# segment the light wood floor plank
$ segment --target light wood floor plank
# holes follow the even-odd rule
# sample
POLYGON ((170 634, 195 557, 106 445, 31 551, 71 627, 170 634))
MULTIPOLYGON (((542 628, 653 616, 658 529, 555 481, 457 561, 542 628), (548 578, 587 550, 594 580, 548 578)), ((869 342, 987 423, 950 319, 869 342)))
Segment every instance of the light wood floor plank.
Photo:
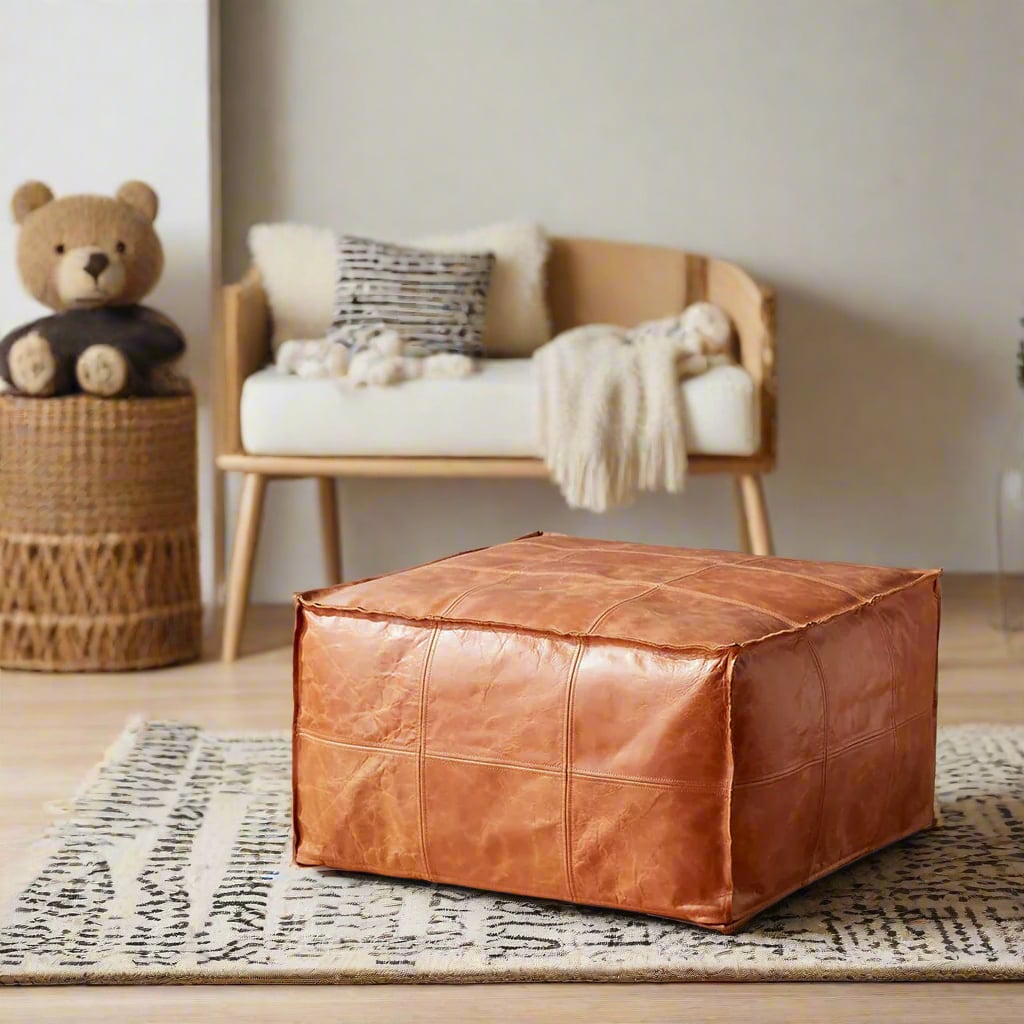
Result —
POLYGON ((49 989, 0 991, 0 1020, 66 1024, 114 1024, 121 1021, 186 1024, 227 1020, 247 1024, 328 1020, 350 1024, 541 1024, 659 1024, 673 1022, 739 1021, 748 1024, 799 1024, 803 1022, 888 1022, 1019 1024, 1024 1003, 1024 985, 997 983, 969 985, 941 984, 779 984, 416 986, 304 986, 142 987, 118 989, 49 989))

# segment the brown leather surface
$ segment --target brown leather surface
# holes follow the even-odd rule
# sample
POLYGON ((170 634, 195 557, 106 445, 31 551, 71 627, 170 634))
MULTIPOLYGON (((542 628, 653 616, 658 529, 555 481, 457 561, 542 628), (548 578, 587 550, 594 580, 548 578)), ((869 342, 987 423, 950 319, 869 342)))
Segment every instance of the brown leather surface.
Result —
POLYGON ((731 931, 761 909, 823 874, 932 823, 939 574, 609 542, 542 533, 379 578, 299 596, 296 633, 294 751, 295 856, 298 863, 402 876, 640 911, 731 931))

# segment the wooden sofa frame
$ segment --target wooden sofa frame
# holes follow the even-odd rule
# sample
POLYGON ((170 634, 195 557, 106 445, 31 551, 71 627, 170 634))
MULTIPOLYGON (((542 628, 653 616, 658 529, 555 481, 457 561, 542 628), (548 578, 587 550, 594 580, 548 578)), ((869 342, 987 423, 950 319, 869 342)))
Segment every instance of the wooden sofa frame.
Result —
MULTIPOLYGON (((671 315, 692 302, 707 299, 726 309, 737 329, 740 361, 755 383, 761 426, 759 451, 744 457, 690 456, 689 472, 731 474, 735 479, 742 548, 756 554, 772 554, 772 542, 761 476, 774 468, 776 444, 776 403, 774 295, 740 268, 728 262, 667 248, 587 239, 554 238, 547 267, 549 307, 555 332, 586 323, 614 323, 628 326, 650 318, 671 315)), ((222 473, 242 473, 243 480, 226 586, 222 657, 229 662, 238 657, 267 482, 276 478, 316 478, 319 490, 319 504, 327 575, 332 583, 342 580, 340 525, 335 479, 345 477, 546 478, 545 463, 538 458, 482 457, 322 457, 254 455, 243 450, 240 425, 240 403, 244 380, 270 360, 270 312, 257 270, 251 268, 240 282, 224 287, 218 362, 220 400, 216 465, 222 473)))

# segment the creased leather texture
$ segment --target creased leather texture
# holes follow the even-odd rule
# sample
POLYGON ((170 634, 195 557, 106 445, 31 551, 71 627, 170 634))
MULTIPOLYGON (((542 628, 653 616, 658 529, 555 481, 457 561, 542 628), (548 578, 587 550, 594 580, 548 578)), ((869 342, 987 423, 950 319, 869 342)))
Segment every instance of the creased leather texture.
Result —
POLYGON ((295 656, 294 781, 295 856, 298 863, 408 877, 645 912, 732 932, 766 906, 838 867, 933 823, 939 572, 865 567, 537 534, 390 575, 299 596, 295 656))

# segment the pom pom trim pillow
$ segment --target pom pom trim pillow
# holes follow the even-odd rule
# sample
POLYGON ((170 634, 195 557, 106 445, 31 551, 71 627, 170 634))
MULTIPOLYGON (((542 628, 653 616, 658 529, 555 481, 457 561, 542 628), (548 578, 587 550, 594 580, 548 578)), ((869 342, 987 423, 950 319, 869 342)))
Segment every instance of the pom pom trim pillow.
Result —
POLYGON ((346 235, 338 241, 334 313, 330 336, 343 340, 352 334, 351 328, 382 324, 399 332, 408 354, 428 355, 440 352, 455 352, 471 356, 483 356, 483 333, 487 300, 495 259, 492 252, 444 253, 346 235))

